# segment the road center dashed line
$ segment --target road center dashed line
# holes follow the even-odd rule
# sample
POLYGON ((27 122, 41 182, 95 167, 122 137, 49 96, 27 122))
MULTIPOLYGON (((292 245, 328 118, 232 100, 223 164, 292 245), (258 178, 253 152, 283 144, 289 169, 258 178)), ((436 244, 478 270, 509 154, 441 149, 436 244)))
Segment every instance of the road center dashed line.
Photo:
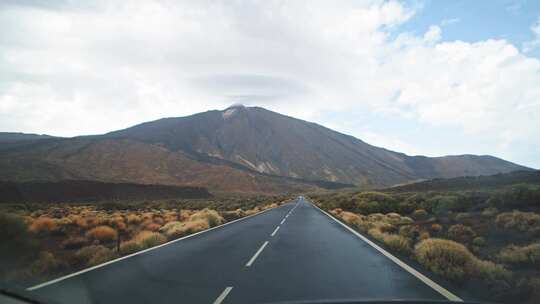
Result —
POLYGON ((259 255, 264 249, 268 244, 268 241, 265 241, 263 244, 255 254, 248 262, 246 265, 246 267, 250 267, 254 262, 259 255))
POLYGON ((277 226, 275 230, 272 232, 271 237, 272 237, 277 233, 280 228, 280 226, 277 226))
POLYGON ((234 287, 226 287, 224 290, 213 303, 214 304, 219 304, 223 302, 223 301, 233 288, 234 287))
POLYGON ((283 218, 283 219, 280 224, 281 225, 285 222, 286 218, 283 218))

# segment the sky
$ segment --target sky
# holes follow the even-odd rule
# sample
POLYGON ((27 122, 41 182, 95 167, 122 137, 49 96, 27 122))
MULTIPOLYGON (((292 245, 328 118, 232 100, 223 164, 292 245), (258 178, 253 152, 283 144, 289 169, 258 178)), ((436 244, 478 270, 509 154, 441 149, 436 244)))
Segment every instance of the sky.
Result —
POLYGON ((94 1, 52 0, 2 0, 0 4, 0 132, 20 132, 68 136, 98 134, 165 117, 183 116, 214 109, 224 109, 234 103, 261 107, 317 123, 361 139, 373 145, 413 155, 489 154, 535 168, 540 168, 540 1, 382 1, 378 0, 320 1, 248 1, 98 0, 94 1))

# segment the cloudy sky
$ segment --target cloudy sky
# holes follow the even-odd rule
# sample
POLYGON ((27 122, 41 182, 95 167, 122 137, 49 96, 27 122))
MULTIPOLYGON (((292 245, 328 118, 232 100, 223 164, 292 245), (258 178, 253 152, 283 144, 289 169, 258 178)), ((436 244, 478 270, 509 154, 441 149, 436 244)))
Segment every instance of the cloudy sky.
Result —
POLYGON ((372 144, 414 155, 489 154, 540 169, 540 1, 523 1, 287 1, 148 1, 1 0, 0 8, 0 130, 70 136, 101 133, 164 117, 182 116, 212 109, 223 109, 234 103, 263 107, 320 124, 357 137, 372 144))

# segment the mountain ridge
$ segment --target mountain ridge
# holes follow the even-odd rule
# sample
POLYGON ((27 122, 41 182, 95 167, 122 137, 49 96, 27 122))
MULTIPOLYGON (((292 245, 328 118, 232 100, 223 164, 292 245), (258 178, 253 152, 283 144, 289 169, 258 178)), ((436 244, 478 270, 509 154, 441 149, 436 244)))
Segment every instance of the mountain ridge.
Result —
POLYGON ((233 106, 223 110, 212 110, 182 117, 169 117, 142 123, 128 128, 99 135, 64 138, 43 139, 0 149, 0 180, 47 178, 56 179, 59 175, 63 177, 112 181, 204 186, 221 190, 257 191, 270 192, 285 189, 289 191, 318 188, 326 182, 331 187, 344 187, 350 185, 365 187, 382 187, 424 179, 484 175, 531 169, 491 156, 483 156, 468 154, 437 157, 412 156, 371 145, 355 137, 337 132, 321 125, 270 111, 260 107, 233 106), (38 168, 34 171, 21 177, 20 168, 38 168), (229 180, 232 175, 239 180, 229 180))

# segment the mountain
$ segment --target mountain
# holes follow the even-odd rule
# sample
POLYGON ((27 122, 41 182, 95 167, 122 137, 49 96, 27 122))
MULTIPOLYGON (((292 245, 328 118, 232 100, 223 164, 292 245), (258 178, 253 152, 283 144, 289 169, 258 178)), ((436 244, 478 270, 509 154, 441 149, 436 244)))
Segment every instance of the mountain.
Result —
POLYGON ((21 133, 11 132, 0 132, 0 144, 27 141, 33 140, 48 139, 53 138, 53 136, 38 134, 21 133))
POLYGON ((342 134, 319 125, 283 115, 257 107, 234 106, 222 111, 214 110, 185 117, 167 118, 145 123, 126 129, 102 135, 71 138, 53 138, 0 148, 0 179, 17 181, 77 179, 154 184, 203 186, 220 191, 265 192, 298 191, 328 187, 341 187, 351 184, 364 187, 381 187, 425 179, 485 175, 529 169, 491 156, 462 155, 430 158, 422 156, 410 156, 370 145, 354 137, 342 134))
POLYGON ((211 111, 180 118, 167 118, 142 124, 123 130, 110 133, 106 137, 128 139, 162 146, 171 151, 183 151, 197 157, 211 158, 229 161, 263 173, 316 180, 324 180, 361 185, 390 185, 414 180, 441 177, 453 177, 469 175, 487 175, 527 168, 490 156, 462 155, 430 158, 421 156, 410 156, 370 145, 354 137, 342 134, 314 123, 304 121, 256 107, 235 106, 222 111, 211 111))
POLYGON ((411 192, 422 191, 442 191, 465 190, 484 188, 499 188, 511 185, 525 184, 532 185, 540 185, 540 170, 533 170, 529 171, 515 171, 508 173, 502 173, 486 176, 469 176, 444 179, 439 178, 397 186, 385 189, 391 191, 411 192))

